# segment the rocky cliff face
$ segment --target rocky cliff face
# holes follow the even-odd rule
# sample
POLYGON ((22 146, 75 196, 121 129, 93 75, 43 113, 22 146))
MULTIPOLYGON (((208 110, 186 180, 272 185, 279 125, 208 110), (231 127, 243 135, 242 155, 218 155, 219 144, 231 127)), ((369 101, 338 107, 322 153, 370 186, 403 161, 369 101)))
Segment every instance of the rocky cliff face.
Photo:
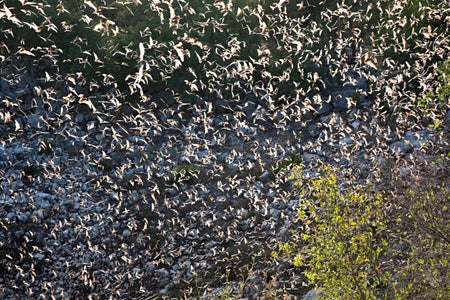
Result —
MULTIPOLYGON (((379 112, 369 98, 367 83, 360 73, 350 73, 342 86, 315 96, 322 99, 312 113, 303 113, 296 101, 274 108, 261 105, 258 99, 247 99, 232 109, 218 109, 207 102, 203 105, 188 105, 173 100, 163 101, 168 95, 160 94, 161 102, 122 103, 115 99, 113 92, 75 75, 57 76, 51 65, 29 68, 18 58, 2 61, 0 88, 0 271, 0 294, 3 299, 48 297, 75 298, 130 298, 148 295, 173 296, 182 290, 193 295, 193 282, 199 280, 206 286, 205 293, 210 296, 239 288, 239 271, 246 268, 250 275, 242 293, 250 298, 262 297, 268 287, 263 275, 278 270, 270 259, 270 253, 297 223, 298 200, 288 178, 290 166, 300 163, 304 166, 306 176, 313 176, 321 164, 328 163, 339 169, 341 177, 356 182, 385 182, 380 176, 387 168, 394 178, 414 172, 412 161, 432 159, 435 149, 449 149, 443 132, 423 128, 404 119, 389 118, 379 112), (219 278, 230 272, 226 283, 219 278)), ((278 286, 285 280, 299 277, 288 268, 282 272, 278 286)))

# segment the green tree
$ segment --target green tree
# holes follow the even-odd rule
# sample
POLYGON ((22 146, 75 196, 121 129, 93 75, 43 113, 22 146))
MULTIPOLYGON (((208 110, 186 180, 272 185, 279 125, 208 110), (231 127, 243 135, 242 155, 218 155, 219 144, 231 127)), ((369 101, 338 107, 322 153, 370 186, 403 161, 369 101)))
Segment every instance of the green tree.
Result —
POLYGON ((100 45, 101 33, 93 29, 100 19, 92 8, 86 5, 81 0, 69 1, 48 0, 38 2, 25 2, 13 0, 8 2, 7 10, 12 14, 12 18, 4 18, 0 20, 3 29, 4 46, 1 52, 6 55, 28 52, 37 57, 36 60, 45 59, 54 60, 61 73, 69 73, 82 72, 86 76, 94 78, 102 63, 102 50, 100 45))
MULTIPOLYGON (((299 189, 300 199, 299 218, 302 224, 298 234, 293 236, 292 240, 281 244, 279 250, 292 259, 294 265, 302 269, 309 285, 320 291, 321 298, 328 299, 446 299, 450 289, 448 281, 450 242, 447 233, 450 229, 448 203, 450 192, 445 184, 431 184, 424 186, 412 186, 394 191, 384 190, 388 197, 370 187, 360 187, 350 183, 340 184, 335 172, 329 167, 322 168, 320 177, 303 179, 301 167, 297 167, 292 174, 294 185, 299 189)), ((440 163, 447 163, 449 158, 442 158, 440 163)))
POLYGON ((325 299, 375 299, 383 293, 379 288, 385 286, 389 277, 382 266, 382 257, 385 253, 388 243, 386 236, 386 221, 384 217, 385 200, 380 193, 373 193, 362 188, 341 191, 337 177, 330 168, 326 166, 323 170, 322 176, 305 182, 302 178, 300 168, 294 170, 295 185, 300 188, 300 207, 298 213, 304 227, 301 233, 301 239, 304 246, 296 255, 294 259, 294 265, 306 267, 305 274, 309 284, 321 291, 321 296, 325 299))

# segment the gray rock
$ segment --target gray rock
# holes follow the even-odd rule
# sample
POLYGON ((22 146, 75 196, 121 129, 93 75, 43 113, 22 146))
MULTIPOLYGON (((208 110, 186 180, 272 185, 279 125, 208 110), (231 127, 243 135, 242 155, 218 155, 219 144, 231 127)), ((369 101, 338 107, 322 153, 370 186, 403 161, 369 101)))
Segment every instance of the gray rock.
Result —
POLYGON ((318 159, 318 155, 306 152, 303 154, 303 158, 305 162, 311 162, 313 160, 318 159))
POLYGON ((7 156, 8 156, 5 148, 1 145, 0 146, 0 160, 6 160, 7 156))
POLYGON ((3 78, 1 78, 0 81, 0 88, 3 94, 11 98, 13 95, 10 89, 10 83, 6 80, 3 78))
POLYGON ((444 130, 446 131, 450 131, 450 109, 449 109, 446 114, 444 122, 444 130))
POLYGON ((355 89, 366 89, 367 87, 367 78, 363 76, 359 76, 359 74, 351 74, 350 77, 351 79, 343 83, 343 86, 347 88, 351 87, 355 89))
POLYGON ((13 212, 11 212, 6 215, 6 219, 9 221, 13 221, 13 218, 14 220, 16 214, 13 212))
POLYGON ((191 229, 188 233, 188 236, 191 238, 196 238, 198 235, 198 230, 195 228, 191 229))
POLYGON ((41 210, 35 210, 32 215, 37 217, 38 219, 42 220, 44 218, 43 213, 41 210))
POLYGON ((47 210, 49 209, 51 205, 49 201, 48 200, 52 199, 52 195, 46 194, 48 193, 39 192, 35 194, 35 198, 36 197, 34 201, 35 206, 42 209, 47 210))
POLYGON ((152 273, 155 269, 155 264, 151 262, 149 262, 145 267, 145 271, 149 273, 152 273))
POLYGON ((307 131, 308 135, 314 138, 317 138, 320 134, 322 130, 316 124, 312 124, 307 127, 307 131))
POLYGON ((168 294, 167 288, 166 290, 165 288, 161 290, 160 289, 159 294, 160 296, 164 296, 168 294))
POLYGON ((270 172, 266 171, 264 172, 258 177, 259 181, 264 182, 265 182, 269 181, 271 176, 270 177, 270 172))
POLYGON ((21 214, 17 215, 18 221, 19 219, 22 223, 23 222, 27 221, 29 216, 29 212, 25 212, 23 213, 19 213, 21 214))
POLYGON ((361 122, 357 120, 354 121, 350 124, 354 129, 356 129, 360 126, 361 122))
POLYGON ((415 149, 420 149, 424 143, 428 140, 428 133, 425 131, 421 131, 415 132, 411 131, 407 131, 405 134, 405 138, 404 139, 406 143, 410 143, 415 149))
POLYGON ((214 127, 229 127, 229 123, 233 120, 233 115, 231 114, 224 114, 215 118, 214 119, 213 123, 214 127))
POLYGON ((254 113, 257 107, 257 106, 254 102, 250 101, 249 101, 245 103, 242 109, 242 111, 246 114, 247 118, 249 121, 252 120, 253 113, 254 113))
POLYGON ((318 115, 322 115, 330 113, 333 111, 333 105, 332 105, 328 103, 322 103, 318 109, 317 110, 318 115))
POLYGON ((242 144, 242 142, 234 133, 230 132, 227 135, 227 145, 232 146, 237 146, 241 144, 242 144))
POLYGON ((209 151, 207 150, 200 151, 200 150, 196 153, 198 157, 199 158, 201 159, 207 157, 209 155, 209 151))
POLYGON ((318 295, 319 293, 320 295, 320 291, 315 290, 311 290, 301 299, 306 300, 315 300, 318 295))
MULTIPOLYGON (((163 286, 167 285, 170 281, 170 275, 168 271, 162 268, 157 270, 154 272, 158 274, 156 275, 159 276, 159 283, 162 287, 163 286)), ((164 293, 167 293, 167 290, 165 290, 166 292, 164 293)))
POLYGON ((349 146, 353 144, 354 143, 354 139, 347 137, 348 138, 344 138, 339 141, 339 144, 343 146, 349 146))
POLYGON ((45 257, 45 255, 41 253, 38 253, 34 255, 34 259, 35 258, 38 260, 43 260, 45 257))
POLYGON ((332 103, 334 107, 335 111, 340 112, 349 110, 352 107, 353 103, 352 104, 354 95, 357 92, 353 89, 345 89, 347 90, 336 91, 338 92, 333 92, 331 96, 332 100, 332 103))
POLYGON ((396 154, 402 156, 404 156, 409 153, 413 150, 413 147, 411 143, 402 141, 398 141, 393 143, 389 146, 390 150, 394 152, 396 154))
POLYGON ((74 121, 77 123, 82 123, 84 120, 84 114, 80 113, 77 113, 74 118, 74 121))
POLYGON ((122 237, 127 237, 131 236, 131 233, 129 229, 125 229, 122 234, 124 236, 122 237))
POLYGON ((280 216, 281 212, 280 210, 276 209, 272 209, 271 214, 272 212, 272 217, 274 218, 278 218, 280 216))
POLYGON ((15 91, 14 93, 16 98, 20 98, 28 94, 32 94, 32 93, 28 87, 21 87, 21 88, 15 91))

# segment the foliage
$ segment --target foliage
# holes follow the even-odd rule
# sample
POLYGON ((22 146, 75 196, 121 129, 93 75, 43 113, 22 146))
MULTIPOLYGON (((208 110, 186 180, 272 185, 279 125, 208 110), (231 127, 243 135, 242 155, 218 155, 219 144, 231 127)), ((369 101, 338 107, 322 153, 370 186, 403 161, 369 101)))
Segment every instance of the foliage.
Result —
POLYGON ((425 95, 418 98, 417 103, 418 109, 423 112, 423 114, 427 116, 426 120, 431 128, 437 129, 440 128, 445 119, 445 114, 448 107, 450 92, 450 60, 446 60, 438 64, 437 73, 430 84, 431 88, 423 94, 425 95))
POLYGON ((321 295, 327 299, 337 298, 354 299, 374 299, 377 295, 377 288, 386 284, 387 275, 382 269, 381 258, 388 243, 386 239, 386 222, 384 218, 384 199, 380 193, 371 193, 361 188, 342 192, 338 186, 337 177, 329 168, 324 168, 322 177, 303 182, 300 169, 294 171, 297 175, 295 183, 301 189, 301 199, 298 215, 304 226, 301 237, 306 246, 295 255, 294 262, 295 266, 306 266, 305 275, 309 283, 315 285, 317 289, 322 290, 321 295))
POLYGON ((328 167, 323 168, 322 175, 317 178, 303 178, 301 167, 293 171, 292 177, 300 192, 300 207, 298 215, 303 224, 298 235, 290 241, 280 244, 279 251, 273 253, 274 259, 280 259, 279 252, 292 258, 293 265, 304 268, 304 274, 309 284, 321 292, 320 295, 325 299, 445 299, 450 289, 448 279, 450 242, 448 238, 449 224, 448 200, 450 196, 450 191, 446 185, 409 188, 388 198, 370 188, 356 187, 352 185, 347 189, 340 188, 336 174, 328 167))
POLYGON ((101 57, 101 48, 98 42, 102 35, 94 29, 91 23, 93 21, 91 9, 80 0, 68 1, 47 0, 39 3, 13 0, 8 2, 9 7, 4 6, 2 11, 6 17, 1 18, 0 23, 5 30, 1 32, 5 41, 2 45, 0 54, 4 55, 13 54, 35 57, 42 65, 47 60, 54 61, 62 74, 69 73, 81 72, 88 78, 92 78, 101 66, 97 57, 101 57))
POLYGON ((23 167, 23 171, 25 176, 33 177, 37 176, 41 172, 41 168, 38 164, 32 163, 27 163, 27 165, 23 167))
POLYGON ((436 72, 438 65, 449 55, 448 38, 448 5, 443 0, 383 1, 369 0, 363 3, 345 0, 339 1, 282 1, 278 4, 267 1, 241 1, 231 2, 207 0, 198 1, 82 1, 48 0, 38 3, 13 0, 1 9, 2 35, 4 39, 0 54, 4 57, 14 54, 29 55, 34 61, 51 60, 57 65, 61 74, 81 72, 86 78, 109 82, 113 77, 117 86, 118 95, 136 94, 134 98, 150 98, 159 102, 159 92, 167 90, 179 97, 180 101, 200 102, 219 99, 233 107, 248 95, 254 95, 273 109, 295 99, 313 98, 313 94, 324 93, 342 83, 351 69, 369 78, 372 85, 371 95, 382 108, 386 106, 383 101, 387 101, 388 111, 409 108, 416 98, 429 90, 424 88, 436 72))
POLYGON ((173 185, 179 186, 183 184, 193 184, 198 181, 199 176, 199 172, 194 165, 190 164, 183 164, 175 167, 172 171, 172 175, 170 179, 170 183, 175 184, 173 185))
POLYGON ((115 167, 112 160, 109 158, 102 158, 98 163, 98 167, 105 171, 105 172, 109 172, 113 170, 115 167))
POLYGON ((286 171, 300 163, 300 157, 294 153, 288 153, 285 157, 275 162, 270 168, 270 174, 273 179, 277 177, 281 172, 286 171))
POLYGON ((393 253, 397 263, 400 267, 395 272, 396 277, 393 286, 397 299, 446 299, 450 291, 450 286, 448 278, 450 246, 450 240, 448 236, 450 229, 449 221, 450 215, 448 204, 450 197, 450 192, 445 185, 429 185, 424 187, 407 190, 403 197, 394 202, 398 207, 402 204, 403 210, 398 215, 395 223, 391 227, 396 228, 400 238, 397 245, 403 246, 394 248, 393 253), (407 252, 405 256, 405 247, 407 252))

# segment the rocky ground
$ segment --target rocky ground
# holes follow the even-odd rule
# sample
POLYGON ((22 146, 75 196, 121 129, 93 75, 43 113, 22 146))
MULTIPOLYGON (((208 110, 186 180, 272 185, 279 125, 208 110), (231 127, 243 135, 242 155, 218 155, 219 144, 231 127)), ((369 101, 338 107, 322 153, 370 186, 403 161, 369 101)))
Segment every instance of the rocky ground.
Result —
POLYGON ((278 289, 294 297, 306 292, 299 272, 288 266, 277 265, 271 258, 271 251, 287 238, 297 222, 297 196, 288 179, 290 165, 302 163, 306 176, 314 175, 321 163, 330 163, 340 170, 342 178, 363 183, 369 180, 376 183, 382 169, 391 168, 407 173, 410 158, 432 152, 445 142, 442 132, 423 129, 401 120, 382 119, 374 110, 373 103, 363 95, 368 83, 356 73, 348 75, 351 82, 323 96, 323 104, 306 111, 295 101, 275 109, 251 99, 231 110, 216 101, 187 105, 162 94, 166 106, 156 105, 150 101, 137 104, 122 104, 113 98, 100 98, 101 91, 75 78, 54 78, 48 73, 38 76, 26 68, 3 65, 2 70, 0 100, 0 279, 0 299, 120 299, 172 297, 210 298, 238 294, 249 299, 261 298, 278 289))

